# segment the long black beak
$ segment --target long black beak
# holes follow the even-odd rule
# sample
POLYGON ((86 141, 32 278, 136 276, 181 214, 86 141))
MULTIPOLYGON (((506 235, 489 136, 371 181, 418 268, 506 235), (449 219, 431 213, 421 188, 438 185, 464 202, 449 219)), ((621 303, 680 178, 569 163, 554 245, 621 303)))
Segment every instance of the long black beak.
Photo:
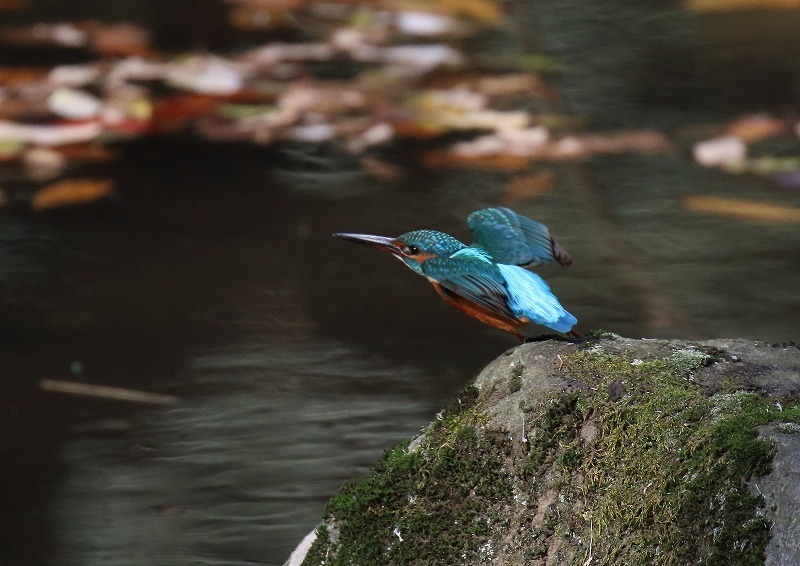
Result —
POLYGON ((381 251, 401 255, 402 253, 401 249, 397 246, 395 238, 373 235, 349 233, 334 233, 333 236, 364 245, 369 246, 381 251))

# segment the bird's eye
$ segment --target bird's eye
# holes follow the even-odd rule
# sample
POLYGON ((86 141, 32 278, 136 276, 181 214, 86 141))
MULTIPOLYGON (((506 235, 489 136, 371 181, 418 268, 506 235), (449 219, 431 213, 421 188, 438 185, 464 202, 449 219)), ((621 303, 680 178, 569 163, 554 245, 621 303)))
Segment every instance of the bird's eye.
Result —
POLYGON ((408 255, 415 255, 419 253, 419 249, 416 246, 412 245, 406 245, 405 248, 404 252, 408 255))

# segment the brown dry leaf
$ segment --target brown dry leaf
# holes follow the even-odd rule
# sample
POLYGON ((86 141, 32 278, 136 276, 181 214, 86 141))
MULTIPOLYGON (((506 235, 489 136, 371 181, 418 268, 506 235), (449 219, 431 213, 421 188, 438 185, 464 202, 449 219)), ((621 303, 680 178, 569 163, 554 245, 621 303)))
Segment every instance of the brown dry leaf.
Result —
POLYGON ((270 8, 254 5, 253 6, 246 5, 233 7, 228 17, 231 26, 237 29, 248 31, 257 30, 272 29, 284 26, 291 26, 295 25, 295 21, 294 16, 291 12, 281 8, 270 8))
MULTIPOLYGON (((276 10, 282 10, 286 11, 304 9, 310 4, 312 4, 312 0, 225 0, 227 3, 236 5, 251 6, 265 9, 276 10)), ((337 4, 341 2, 341 0, 337 0, 337 4)))
POLYGON ((543 171, 534 173, 519 175, 513 177, 509 180, 507 189, 502 198, 503 203, 509 205, 535 197, 548 192, 553 188, 555 181, 555 175, 550 171, 543 171))
POLYGON ((28 8, 28 0, 0 0, 0 11, 8 11, 23 10, 28 8))
POLYGON ((58 152, 71 161, 98 163, 104 163, 115 160, 119 157, 119 151, 100 144, 76 144, 62 146, 58 148, 58 152))
POLYGON ((760 113, 743 116, 729 125, 726 129, 725 135, 735 137, 748 144, 752 144, 767 138, 773 137, 781 134, 787 131, 787 124, 783 121, 771 116, 767 114, 760 113))
POLYGON ((162 132, 169 132, 178 130, 186 126, 189 121, 195 118, 209 115, 215 108, 219 100, 213 96, 193 93, 182 93, 156 102, 153 111, 153 123, 156 130, 162 132))
POLYGON ((412 119, 398 119, 391 122, 397 137, 401 138, 422 139, 429 139, 439 137, 445 133, 446 129, 443 125, 435 123, 423 122, 412 119))
POLYGON ((36 181, 44 181, 56 178, 62 175, 67 165, 67 159, 57 151, 53 149, 42 147, 33 147, 24 152, 22 157, 22 161, 27 177, 36 181))
POLYGON ((114 184, 112 180, 92 179, 66 179, 47 186, 37 191, 32 200, 31 205, 33 210, 42 211, 67 206, 86 204, 105 198, 113 192, 114 184))
POLYGON ((395 182, 402 178, 405 174, 404 170, 400 167, 374 157, 366 156, 361 158, 360 162, 363 170, 371 177, 378 180, 386 182, 395 182))
POLYGON ((659 132, 651 130, 640 130, 638 131, 629 131, 606 134, 592 134, 569 136, 548 144, 541 151, 541 158, 555 161, 577 159, 596 154, 637 153, 650 153, 670 151, 674 148, 667 136, 659 132))
POLYGON ((527 156, 497 154, 493 155, 463 156, 451 151, 434 151, 423 153, 423 161, 426 166, 433 168, 477 168, 504 171, 518 171, 527 169, 532 158, 527 156))
POLYGON ((24 124, 0 120, 0 141, 11 141, 44 146, 53 146, 77 143, 94 139, 102 132, 102 126, 99 121, 94 121, 57 125, 24 124))
POLYGON ((504 20, 504 13, 500 3, 494 0, 441 0, 434 2, 427 0, 379 0, 378 4, 388 10, 402 12, 425 12, 467 17, 485 25, 499 25, 504 20))
POLYGON ((604 135, 588 135, 578 136, 587 152, 591 154, 595 153, 652 152, 668 151, 672 149, 671 141, 665 134, 652 130, 639 130, 637 131, 627 131, 612 133, 604 135))
POLYGON ((0 85, 7 86, 17 85, 23 83, 37 82, 45 79, 49 73, 49 69, 45 68, 31 67, 2 67, 0 70, 0 85))
POLYGON ((38 24, 27 26, 11 27, 0 29, 0 40, 17 45, 56 45, 71 48, 85 47, 88 40, 88 34, 73 23, 56 23, 54 24, 38 24))
POLYGON ((797 0, 684 0, 683 4, 685 9, 702 12, 727 11, 749 9, 796 9, 800 6, 797 0))
POLYGON ((127 57, 132 56, 147 57, 154 57, 158 54, 151 46, 149 32, 141 27, 130 23, 102 24, 98 22, 91 22, 85 25, 87 30, 91 34, 92 44, 95 50, 102 55, 112 57, 127 57))
POLYGON ((551 102, 558 100, 559 96, 557 92, 537 74, 531 73, 481 77, 477 80, 474 88, 492 98, 507 96, 520 96, 537 97, 551 102))
POLYGON ((690 195, 682 198, 681 202, 684 208, 696 212, 721 216, 757 222, 774 223, 800 223, 800 208, 758 201, 699 195, 690 195))

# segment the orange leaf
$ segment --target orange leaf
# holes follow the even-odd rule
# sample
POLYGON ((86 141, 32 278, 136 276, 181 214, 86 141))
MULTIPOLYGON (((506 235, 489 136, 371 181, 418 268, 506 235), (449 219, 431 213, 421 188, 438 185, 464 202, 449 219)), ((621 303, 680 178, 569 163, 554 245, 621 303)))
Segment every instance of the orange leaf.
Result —
POLYGON ((797 0, 684 0, 683 4, 685 9, 701 12, 727 11, 736 10, 749 10, 769 8, 770 9, 797 9, 797 0))
POLYGON ((118 151, 109 147, 97 144, 75 144, 73 145, 65 145, 58 148, 58 152, 65 156, 67 159, 80 162, 105 163, 117 159, 119 155, 118 151))
POLYGON ((767 138, 777 136, 783 133, 788 129, 785 122, 766 114, 754 114, 741 117, 727 127, 726 131, 726 135, 735 137, 740 139, 747 144, 752 144, 767 138))
POLYGON ((7 86, 23 83, 35 82, 43 80, 47 77, 49 70, 45 68, 33 67, 2 67, 0 70, 0 84, 7 86))
POLYGON ((42 211, 67 206, 86 204, 106 197, 114 191, 114 181, 91 179, 67 179, 47 186, 39 190, 34 196, 31 203, 33 210, 42 211))
POLYGON ((682 204, 686 209, 696 212, 721 216, 757 222, 776 223, 800 223, 800 208, 750 200, 698 195, 690 195, 682 198, 682 204))
POLYGON ((158 101, 154 106, 153 121, 157 130, 161 132, 169 132, 178 130, 184 127, 193 119, 210 114, 218 104, 218 100, 212 96, 203 94, 183 93, 158 101))

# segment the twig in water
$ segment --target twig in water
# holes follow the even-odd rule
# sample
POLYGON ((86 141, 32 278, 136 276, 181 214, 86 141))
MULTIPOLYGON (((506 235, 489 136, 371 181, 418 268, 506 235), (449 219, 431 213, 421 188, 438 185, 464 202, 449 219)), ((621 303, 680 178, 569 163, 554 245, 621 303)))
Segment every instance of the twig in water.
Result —
POLYGON ((46 379, 40 382, 41 390, 63 393, 124 401, 162 405, 173 406, 180 403, 180 399, 172 395, 151 393, 116 387, 46 379))

